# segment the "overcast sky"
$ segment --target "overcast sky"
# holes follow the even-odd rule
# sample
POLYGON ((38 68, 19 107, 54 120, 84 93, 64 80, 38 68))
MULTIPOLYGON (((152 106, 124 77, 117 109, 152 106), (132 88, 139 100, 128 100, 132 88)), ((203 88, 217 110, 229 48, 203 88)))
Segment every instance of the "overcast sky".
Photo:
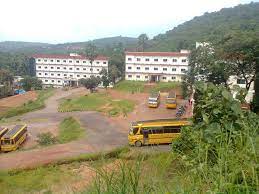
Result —
POLYGON ((116 36, 120 35, 125 36, 136 37, 142 33, 147 33, 149 37, 159 34, 171 29, 181 23, 191 19, 195 16, 199 16, 206 12, 210 12, 219 10, 225 7, 231 7, 240 4, 249 3, 251 0, 153 0, 76 0, 0 0, 0 41, 29 41, 38 42, 57 43, 81 41, 85 41, 97 38, 116 36))

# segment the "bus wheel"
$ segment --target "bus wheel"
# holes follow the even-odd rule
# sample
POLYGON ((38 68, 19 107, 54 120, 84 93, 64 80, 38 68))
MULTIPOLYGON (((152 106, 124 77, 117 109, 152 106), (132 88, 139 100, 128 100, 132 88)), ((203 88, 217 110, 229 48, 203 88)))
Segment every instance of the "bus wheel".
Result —
POLYGON ((136 147, 141 147, 142 145, 141 141, 136 141, 135 144, 136 147))

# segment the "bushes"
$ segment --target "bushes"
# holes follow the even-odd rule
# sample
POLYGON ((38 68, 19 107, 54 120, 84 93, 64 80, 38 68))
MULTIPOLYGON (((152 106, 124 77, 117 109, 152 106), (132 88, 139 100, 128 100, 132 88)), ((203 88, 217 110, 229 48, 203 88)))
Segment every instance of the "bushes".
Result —
POLYGON ((173 151, 179 153, 183 160, 192 178, 193 187, 198 192, 205 192, 209 191, 216 192, 227 192, 231 193, 244 192, 253 192, 258 191, 259 187, 258 176, 258 159, 255 146, 258 140, 259 122, 258 116, 249 111, 242 111, 241 107, 239 102, 233 99, 231 94, 223 87, 217 87, 211 84, 201 84, 196 86, 194 116, 193 120, 194 126, 183 128, 181 137, 175 142, 173 142, 173 151))
POLYGON ((37 135, 38 140, 36 141, 41 145, 45 146, 47 145, 51 145, 57 143, 57 141, 56 137, 54 137, 52 133, 48 132, 44 133, 40 133, 39 135, 37 135))

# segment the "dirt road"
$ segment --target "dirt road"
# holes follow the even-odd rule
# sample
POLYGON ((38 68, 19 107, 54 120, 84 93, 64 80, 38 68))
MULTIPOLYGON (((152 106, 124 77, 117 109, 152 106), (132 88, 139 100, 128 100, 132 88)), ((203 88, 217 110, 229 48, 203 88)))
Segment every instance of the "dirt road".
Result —
MULTIPOLYGON (((109 118, 102 114, 97 112, 90 112, 92 111, 82 112, 60 113, 57 110, 60 99, 80 94, 81 95, 87 91, 83 88, 79 88, 67 91, 57 90, 55 94, 46 101, 46 106, 44 109, 28 113, 22 116, 13 119, 18 119, 28 124, 28 129, 31 139, 34 139, 41 132, 51 131, 52 133, 57 134, 58 126, 59 124, 65 117, 72 116, 80 120, 81 124, 86 130, 86 137, 77 141, 65 144, 54 145, 52 146, 0 154, 0 169, 26 168, 49 163, 63 158, 75 156, 84 153, 91 153, 110 150, 123 145, 127 145, 127 136, 129 123, 136 120, 141 120, 163 118, 173 118, 175 115, 175 110, 166 109, 164 103, 165 95, 162 94, 162 102, 159 109, 151 109, 147 107, 146 101, 148 94, 143 93, 133 94, 129 94, 116 91, 110 89, 109 94, 115 99, 128 99, 135 100, 137 105, 134 111, 125 117, 122 116, 109 118)), ((29 147, 33 145, 33 141, 27 141, 25 146, 29 147)), ((180 100, 178 103, 182 104, 186 102, 180 100)))

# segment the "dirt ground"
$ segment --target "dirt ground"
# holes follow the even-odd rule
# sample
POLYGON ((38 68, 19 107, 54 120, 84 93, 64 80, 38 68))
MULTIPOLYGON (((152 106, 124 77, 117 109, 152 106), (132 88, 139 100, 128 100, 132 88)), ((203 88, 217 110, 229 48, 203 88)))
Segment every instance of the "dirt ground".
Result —
MULTIPOLYGON (((104 114, 92 111, 79 112, 61 113, 57 111, 60 100, 64 98, 71 98, 76 96, 85 95, 87 92, 85 88, 77 88, 72 90, 64 91, 60 89, 56 90, 55 94, 46 101, 46 106, 44 109, 28 113, 18 117, 12 118, 12 122, 16 120, 28 124, 29 137, 22 150, 13 152, 0 154, 0 169, 26 168, 49 163, 63 158, 76 156, 83 153, 91 153, 111 150, 119 146, 127 145, 127 135, 130 122, 138 120, 156 119, 165 118, 174 118, 177 110, 171 109, 166 109, 164 104, 166 96, 166 92, 161 94, 161 103, 159 108, 148 108, 147 103, 148 93, 138 93, 132 94, 111 90, 107 90, 110 96, 115 99, 127 99, 135 101, 136 105, 134 111, 125 117, 121 116, 117 117, 108 117, 104 114), (58 125, 64 118, 69 116, 73 116, 80 120, 82 127, 86 129, 87 136, 84 138, 73 142, 45 147, 39 147, 32 149, 36 144, 36 138, 39 133, 49 131, 56 135, 58 131, 58 125)), ((185 104, 186 100, 178 100, 179 105, 185 104)), ((10 126, 7 122, 6 126, 10 126)))

